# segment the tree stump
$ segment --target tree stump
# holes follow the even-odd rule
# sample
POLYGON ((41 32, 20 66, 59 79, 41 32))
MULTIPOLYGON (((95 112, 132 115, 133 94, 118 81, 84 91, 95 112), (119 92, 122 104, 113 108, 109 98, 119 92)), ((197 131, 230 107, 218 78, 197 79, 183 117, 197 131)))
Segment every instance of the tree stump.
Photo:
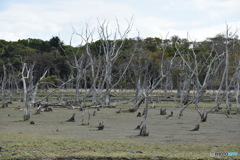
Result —
POLYGON ((73 113, 72 117, 65 122, 75 122, 75 113, 73 113))
POLYGON ((201 118, 201 122, 206 122, 207 121, 207 117, 209 112, 207 112, 203 111, 200 115, 201 118))
POLYGON ((140 136, 149 136, 149 132, 146 131, 146 125, 143 125, 140 131, 139 137, 140 136))
POLYGON ((36 123, 33 121, 31 121, 30 124, 33 125, 36 123))
POLYGON ((43 105, 39 104, 37 109, 35 113, 35 115, 40 114, 42 107, 42 106, 43 105))
POLYGON ((90 120, 91 116, 89 111, 88 113, 88 121, 87 125, 91 124, 90 123, 90 120))
POLYGON ((134 129, 136 130, 140 130, 141 128, 141 126, 143 122, 142 120, 141 123, 134 129))
POLYGON ((120 110, 116 111, 117 114, 121 113, 121 109, 118 109, 120 110))
POLYGON ((30 114, 25 115, 23 116, 23 120, 26 121, 30 119, 30 114))
POLYGON ((173 111, 170 112, 172 113, 165 118, 167 119, 173 116, 173 111))
POLYGON ((166 115, 167 113, 166 112, 166 108, 160 108, 160 115, 166 115))
POLYGON ((53 112, 53 109, 50 107, 48 107, 44 109, 44 112, 53 112))
POLYGON ((138 112, 137 117, 142 117, 141 112, 138 112))
POLYGON ((8 106, 8 102, 3 104, 2 103, 2 108, 7 108, 8 106))
POLYGON ((104 129, 104 125, 102 120, 99 124, 98 128, 97 126, 98 130, 103 130, 104 129))
POLYGON ((200 124, 197 124, 194 129, 188 131, 198 131, 200 127, 200 124))
POLYGON ((140 130, 139 136, 149 136, 149 132, 147 132, 146 123, 146 119, 144 119, 142 126, 140 130))
POLYGON ((147 111, 145 107, 142 114, 143 117, 145 115, 147 111))

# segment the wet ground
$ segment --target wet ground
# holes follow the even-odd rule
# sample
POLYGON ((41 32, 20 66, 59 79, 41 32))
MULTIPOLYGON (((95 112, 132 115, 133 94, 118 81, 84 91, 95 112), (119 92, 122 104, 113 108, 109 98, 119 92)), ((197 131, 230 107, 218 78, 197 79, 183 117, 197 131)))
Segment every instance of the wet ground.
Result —
MULTIPOLYGON (((82 125, 82 120, 83 112, 78 110, 72 110, 61 108, 53 108, 53 112, 43 112, 38 115, 32 115, 31 120, 35 122, 35 124, 30 126, 29 122, 22 122, 23 110, 16 110, 12 107, 3 109, 0 109, 0 133, 18 133, 35 134, 43 136, 46 135, 62 135, 65 139, 76 140, 132 140, 152 144, 185 144, 189 143, 194 144, 194 143, 235 144, 240 144, 240 114, 230 116, 233 118, 228 118, 223 114, 209 114, 207 122, 203 123, 200 123, 200 117, 196 110, 192 108, 187 108, 184 113, 184 116, 179 119, 177 116, 178 108, 167 108, 167 114, 170 114, 171 109, 173 112, 173 117, 166 119, 167 115, 163 116, 159 114, 159 108, 149 109, 149 113, 147 119, 147 129, 149 133, 148 137, 138 137, 139 131, 134 129, 140 124, 142 117, 136 117, 137 113, 124 113, 116 114, 120 107, 113 109, 106 108, 99 111, 93 109, 85 110, 84 115, 84 123, 88 123, 87 122, 89 112, 91 116, 90 125, 82 125), (100 131, 95 131, 100 121, 103 121, 105 126, 104 130, 100 131), (64 122, 71 117, 73 113, 76 113, 76 122, 64 122), (200 124, 200 130, 194 132, 188 131, 194 128, 196 124, 200 124), (96 115, 92 117, 93 111, 96 111, 96 115)), ((142 112, 142 107, 138 112, 142 112)))

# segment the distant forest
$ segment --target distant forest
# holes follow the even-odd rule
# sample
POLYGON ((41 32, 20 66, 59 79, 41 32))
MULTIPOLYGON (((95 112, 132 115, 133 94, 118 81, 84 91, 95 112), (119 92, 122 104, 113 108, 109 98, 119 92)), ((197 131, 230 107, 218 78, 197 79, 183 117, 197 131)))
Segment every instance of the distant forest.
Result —
MULTIPOLYGON (((80 88, 91 88, 93 77, 97 78, 96 82, 96 86, 106 72, 106 68, 104 61, 106 61, 106 51, 120 52, 110 64, 113 65, 111 71, 111 84, 117 84, 114 88, 123 89, 135 89, 138 81, 143 82, 147 75, 149 81, 154 81, 158 76, 160 66, 164 66, 164 62, 175 56, 172 70, 157 88, 166 89, 179 89, 183 83, 186 73, 185 74, 184 64, 182 56, 189 55, 184 58, 190 64, 193 59, 187 58, 196 55, 199 62, 199 67, 201 67, 201 61, 204 62, 209 54, 220 55, 228 51, 229 57, 229 80, 237 70, 240 57, 240 41, 238 37, 226 38, 225 35, 220 34, 200 42, 194 42, 174 36, 168 39, 152 38, 151 37, 143 39, 139 38, 128 38, 116 40, 109 40, 103 43, 101 39, 80 45, 76 47, 64 44, 56 35, 49 40, 45 41, 40 39, 27 39, 19 40, 15 42, 0 40, 0 81, 2 81, 4 74, 4 65, 6 68, 7 79, 15 79, 21 88, 21 73, 24 62, 29 66, 33 66, 33 81, 38 81, 41 76, 47 71, 46 77, 51 83, 46 86, 52 88, 60 84, 54 79, 59 79, 66 82, 71 77, 76 78, 65 87, 70 88, 75 88, 77 72, 81 72, 80 83, 80 88), (91 67, 95 67, 94 76, 92 76, 91 67), (94 61, 94 66, 89 64, 94 61)), ((207 86, 208 89, 217 89, 221 82, 225 66, 226 66, 224 61, 218 72, 213 79, 210 85, 207 86)), ((203 81, 206 75, 207 67, 203 65, 206 68, 201 68, 199 81, 203 81)))

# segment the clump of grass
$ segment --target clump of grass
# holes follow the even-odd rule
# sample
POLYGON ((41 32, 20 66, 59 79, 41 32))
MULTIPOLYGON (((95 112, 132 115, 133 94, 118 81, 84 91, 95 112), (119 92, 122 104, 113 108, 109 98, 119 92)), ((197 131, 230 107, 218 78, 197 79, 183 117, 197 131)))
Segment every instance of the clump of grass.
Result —
POLYGON ((223 152, 236 150, 240 153, 240 149, 234 144, 230 145, 220 145, 218 146, 202 144, 195 144, 173 145, 159 145, 145 144, 140 142, 132 141, 99 140, 87 140, 75 141, 66 139, 59 135, 46 136, 22 134, 17 133, 13 134, 4 133, 0 133, 0 140, 2 149, 0 159, 25 159, 44 158, 55 159, 61 157, 109 157, 118 159, 119 158, 126 158, 145 159, 163 157, 171 159, 171 158, 188 159, 202 159, 211 158, 209 154, 214 151, 216 152, 225 151, 223 152))

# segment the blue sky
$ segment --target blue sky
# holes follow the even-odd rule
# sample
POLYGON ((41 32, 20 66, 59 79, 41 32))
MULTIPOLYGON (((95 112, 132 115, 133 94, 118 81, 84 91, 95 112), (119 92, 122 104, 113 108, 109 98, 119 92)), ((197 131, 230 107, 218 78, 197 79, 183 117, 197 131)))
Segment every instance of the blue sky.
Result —
MULTIPOLYGON (((132 30, 129 35, 129 37, 136 37, 139 30, 140 36, 144 38, 149 37, 156 37, 165 36, 168 34, 169 38, 173 35, 177 35, 183 38, 187 38, 187 34, 189 34, 192 40, 203 40, 208 37, 212 37, 217 34, 225 32, 226 22, 230 27, 231 25, 234 33, 236 27, 240 28, 240 0, 0 0, 0 39, 15 41, 19 39, 38 38, 48 40, 53 36, 59 36, 63 40, 65 44, 69 44, 72 31, 72 25, 77 31, 81 32, 85 27, 87 22, 91 28, 97 25, 97 19, 101 21, 105 20, 109 21, 110 28, 114 29, 116 25, 115 17, 118 19, 122 28, 127 25, 127 21, 134 15, 134 22, 132 30)), ((78 44, 78 38, 74 39, 74 44, 78 44)))

